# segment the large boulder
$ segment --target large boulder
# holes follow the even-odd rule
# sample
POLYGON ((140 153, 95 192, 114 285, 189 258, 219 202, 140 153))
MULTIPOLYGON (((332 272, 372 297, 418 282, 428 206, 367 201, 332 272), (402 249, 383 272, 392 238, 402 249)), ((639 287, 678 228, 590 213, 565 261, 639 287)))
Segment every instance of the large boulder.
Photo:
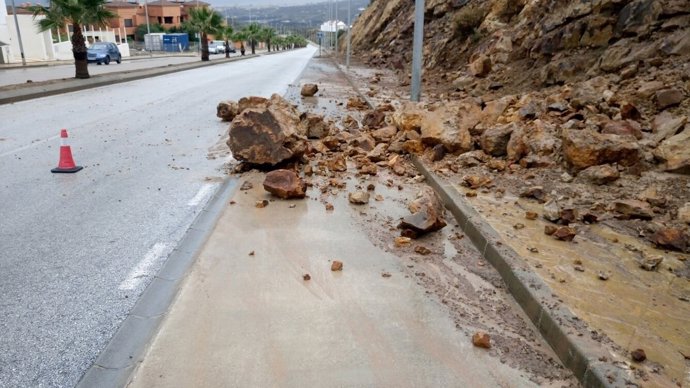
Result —
POLYGON ((301 156, 308 149, 308 143, 305 137, 300 135, 298 127, 300 123, 300 118, 295 109, 280 96, 274 95, 270 101, 266 99, 266 105, 253 108, 247 108, 234 118, 231 124, 227 143, 230 148, 235 159, 257 165, 274 165, 301 156))
POLYGON ((407 229, 413 231, 415 235, 419 235, 439 230, 446 226, 446 222, 443 217, 444 207, 436 193, 429 187, 424 187, 417 195, 416 199, 407 206, 413 214, 402 219, 398 227, 403 230, 407 229))
POLYGON ((594 184, 599 185, 604 185, 615 181, 619 179, 620 175, 617 169, 613 166, 606 164, 605 165, 593 166, 587 168, 579 173, 578 176, 594 184))
POLYGON ((622 136, 611 134, 601 134, 597 132, 589 130, 574 130, 564 129, 562 133, 562 144, 563 154, 568 164, 575 170, 580 170, 593 166, 610 163, 618 163, 625 166, 630 166, 636 164, 639 160, 639 146, 633 138, 626 136, 622 136))
POLYGON ((255 96, 242 97, 238 102, 238 114, 246 109, 253 108, 257 109, 260 108, 265 108, 270 104, 269 100, 263 97, 255 96))
POLYGON ((690 128, 686 127, 684 131, 663 141, 660 145, 654 152, 654 156, 658 159, 664 162, 663 168, 667 171, 690 174, 690 128))
POLYGON ((409 103, 396 111, 391 115, 392 123, 398 130, 403 132, 410 131, 414 131, 419 132, 421 129, 421 123, 424 116, 424 111, 420 109, 414 104, 409 103))
POLYGON ((428 112, 423 115, 421 121, 421 140, 424 144, 431 145, 442 144, 448 152, 466 152, 472 150, 472 139, 468 130, 458 125, 457 116, 442 108, 432 112, 428 112))
POLYGON ((232 121, 239 113, 239 104, 235 101, 221 101, 217 106, 217 117, 221 118, 224 121, 232 121))
POLYGON ((285 199, 294 198, 304 198, 306 194, 306 182, 301 179, 294 171, 282 169, 267 172, 263 185, 264 189, 277 197, 285 199))

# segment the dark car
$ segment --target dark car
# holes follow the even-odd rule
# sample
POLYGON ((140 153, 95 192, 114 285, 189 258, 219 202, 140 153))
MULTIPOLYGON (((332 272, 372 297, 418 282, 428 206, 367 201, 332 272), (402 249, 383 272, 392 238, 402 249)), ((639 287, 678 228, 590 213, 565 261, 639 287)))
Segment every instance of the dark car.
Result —
POLYGON ((112 59, 118 63, 121 63, 121 54, 118 48, 114 43, 106 42, 96 42, 91 45, 87 50, 87 61, 90 63, 96 62, 99 66, 102 63, 108 65, 112 59))

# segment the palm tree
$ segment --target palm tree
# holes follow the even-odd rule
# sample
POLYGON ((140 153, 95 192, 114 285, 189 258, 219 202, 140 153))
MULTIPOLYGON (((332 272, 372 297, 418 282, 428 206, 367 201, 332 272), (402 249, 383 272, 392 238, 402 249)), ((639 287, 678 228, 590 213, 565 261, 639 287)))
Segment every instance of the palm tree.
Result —
POLYGON ((277 37, 276 33, 274 29, 270 27, 263 27, 261 31, 261 37, 262 41, 266 42, 268 52, 271 52, 271 44, 273 40, 277 37))
POLYGON ((49 6, 37 5, 26 7, 33 14, 34 20, 37 16, 42 15, 46 16, 35 23, 41 32, 52 29, 62 29, 69 24, 73 24, 73 34, 71 38, 73 56, 75 60, 75 78, 85 79, 90 77, 88 70, 87 55, 87 49, 84 37, 82 33, 82 25, 92 25, 105 26, 107 21, 115 15, 104 7, 106 0, 51 0, 49 6))
POLYGON ((230 52, 229 47, 231 41, 232 43, 234 37, 233 30, 232 26, 227 26, 227 25, 220 28, 217 32, 217 36, 220 38, 224 39, 225 43, 225 57, 229 59, 229 54, 230 52))
POLYGON ((240 51, 242 56, 246 55, 245 54, 245 48, 244 43, 247 39, 247 36, 244 30, 240 30, 242 31, 238 31, 233 34, 232 39, 234 41, 239 41, 240 43, 240 51))
POLYGON ((201 37, 201 61, 209 61, 208 40, 208 34, 217 34, 223 27, 223 17, 214 11, 206 7, 197 7, 189 10, 189 19, 185 24, 188 30, 196 33, 200 33, 201 37))
POLYGON ((256 23, 252 23, 243 28, 246 35, 246 38, 249 42, 251 49, 252 54, 255 54, 255 48, 256 44, 261 38, 261 27, 256 23))

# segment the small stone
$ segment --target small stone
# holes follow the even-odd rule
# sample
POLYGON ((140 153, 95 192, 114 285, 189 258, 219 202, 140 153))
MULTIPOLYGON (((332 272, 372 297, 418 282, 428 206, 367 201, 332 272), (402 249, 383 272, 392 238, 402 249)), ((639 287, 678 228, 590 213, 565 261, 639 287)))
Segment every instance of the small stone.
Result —
POLYGON ((385 272, 380 275, 384 278, 390 278, 392 275, 389 273, 385 272))
POLYGON ((569 183, 573 181, 574 179, 574 177, 568 173, 566 172, 564 172, 560 177, 562 182, 567 183, 569 183))
POLYGON ((396 247, 401 247, 410 245, 412 239, 408 237, 404 237, 400 236, 395 238, 394 243, 396 247))
POLYGON ((534 247, 529 247, 528 250, 533 253, 539 253, 539 252, 538 248, 534 247))
POLYGON ((661 256, 653 256, 649 257, 646 257, 641 260, 640 265, 641 268, 647 271, 653 271, 657 270, 658 266, 663 262, 663 257, 661 256))
POLYGON ((565 241, 572 241, 576 235, 577 233, 575 229, 571 227, 560 227, 553 233, 553 237, 560 240, 565 241))
POLYGON ((531 198, 535 199, 541 203, 544 203, 546 200, 546 194, 542 186, 533 186, 524 191, 520 194, 520 197, 527 198, 531 198))
POLYGON ((350 203, 358 205, 363 205, 368 203, 370 197, 369 193, 361 191, 356 191, 358 192, 352 192, 348 194, 348 199, 350 203))
POLYGON ((240 188, 241 191, 245 191, 249 190, 253 188, 253 186, 252 182, 248 181, 244 181, 240 188))
POLYGON ((329 203, 326 203, 325 206, 326 211, 333 211, 334 209, 334 208, 333 204, 329 203))
POLYGON ((514 224, 513 227, 514 229, 519 230, 525 228, 525 225, 521 223, 516 223, 518 224, 514 224))
POLYGON ((248 255, 250 256, 254 256, 255 255, 255 251, 250 251, 248 255))
POLYGON ((233 200, 232 200, 228 203, 231 205, 235 205, 237 202, 233 200))
POLYGON ((384 197, 382 195, 378 194, 376 195, 375 195, 374 199, 379 202, 384 201, 384 197))
POLYGON ((465 196, 468 197, 477 197, 477 192, 475 191, 469 191, 465 193, 465 196))
POLYGON ((636 349, 631 352, 631 358, 636 362, 642 362, 646 360, 646 354, 644 350, 642 349, 636 349))
POLYGON ((556 226, 550 225, 545 225, 544 229, 544 233, 547 235, 552 235, 556 232, 558 228, 556 226))
POLYGON ((538 213, 529 211, 525 213, 525 218, 529 220, 536 220, 538 217, 538 213))
POLYGON ((575 267, 574 265, 574 270, 580 272, 585 272, 585 271, 584 267, 580 265, 576 265, 575 267))
POLYGON ((303 276, 303 280, 305 281, 309 281, 311 278, 312 277, 308 274, 304 274, 303 276))
POLYGON ((420 246, 416 246, 414 250, 415 252, 421 255, 428 255, 432 252, 429 249, 423 246, 419 245, 420 246))
POLYGON ((656 92, 655 96, 657 107, 660 111, 668 107, 678 105, 683 101, 684 97, 682 91, 678 89, 664 89, 656 92))
POLYGON ((367 191, 374 191, 375 189, 375 185, 373 184, 368 184, 367 189, 367 191))
POLYGON ((295 204, 291 204, 290 206, 289 204, 289 208, 291 208, 291 209, 296 207, 296 205, 295 204))
POLYGON ((309 84, 304 84, 301 89, 301 95, 305 97, 311 97, 315 95, 318 91, 318 86, 315 84, 307 83, 309 84))
POLYGON ((269 205, 269 201, 267 200, 256 201, 255 206, 257 208, 264 208, 269 205))
POLYGON ((609 279, 609 275, 606 273, 600 271, 599 273, 598 271, 598 278, 603 281, 605 281, 609 279))
POLYGON ((332 263, 331 267, 331 271, 342 271, 343 267, 343 263, 341 261, 335 260, 332 263))
POLYGON ((490 337, 487 333, 482 332, 478 332, 473 335, 472 340, 473 345, 477 347, 486 348, 484 349, 489 349, 491 348, 491 344, 490 337))

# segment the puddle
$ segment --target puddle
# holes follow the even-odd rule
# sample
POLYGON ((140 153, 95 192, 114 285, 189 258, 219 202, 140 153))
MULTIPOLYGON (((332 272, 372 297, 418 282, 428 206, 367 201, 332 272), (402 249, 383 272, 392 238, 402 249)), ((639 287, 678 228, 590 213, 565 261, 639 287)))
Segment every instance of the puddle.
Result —
MULTIPOLYGON (((656 386, 669 384, 667 377, 685 386, 690 386, 689 362, 684 356, 690 354, 690 280, 673 275, 670 270, 684 266, 681 260, 686 260, 690 255, 657 250, 637 239, 618 233, 602 224, 578 225, 578 235, 573 242, 561 242, 544 234, 544 226, 551 223, 540 219, 531 221, 524 218, 525 211, 543 212, 541 206, 531 201, 507 197, 500 200, 484 193, 468 200, 504 238, 505 242, 522 256, 574 313, 596 330, 606 335, 620 348, 628 352, 638 348, 645 349, 648 361, 642 365, 647 370, 648 382, 656 386), (645 254, 665 256, 657 272, 643 271, 636 260, 636 255, 645 254), (662 368, 661 374, 650 373, 655 364, 662 368), (606 282, 599 279, 599 272, 610 275, 606 282), (576 263, 585 269, 583 273, 575 270, 576 263), (518 223, 526 225, 517 231, 513 226, 518 223)), ((628 363, 630 358, 623 354, 618 359, 628 363)), ((456 186, 461 194, 466 189, 456 186)))

